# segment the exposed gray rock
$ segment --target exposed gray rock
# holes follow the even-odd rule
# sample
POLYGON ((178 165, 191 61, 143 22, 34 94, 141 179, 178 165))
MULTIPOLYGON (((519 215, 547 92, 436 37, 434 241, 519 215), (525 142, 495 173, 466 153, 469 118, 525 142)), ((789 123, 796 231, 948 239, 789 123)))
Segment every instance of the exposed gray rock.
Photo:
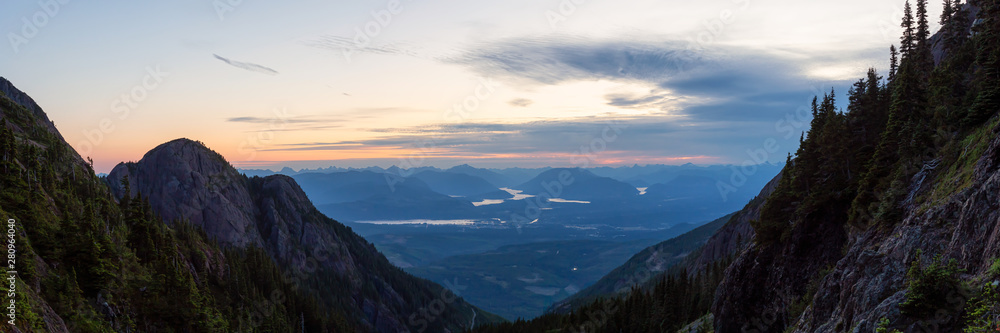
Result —
POLYGON ((201 144, 187 139, 179 139, 161 145, 148 152, 138 163, 119 163, 108 175, 109 185, 117 198, 125 195, 121 180, 127 177, 131 187, 132 196, 141 195, 149 200, 154 210, 167 221, 185 220, 197 226, 204 228, 208 235, 225 244, 238 246, 261 245, 262 240, 256 228, 254 202, 243 176, 234 169, 218 154, 209 150, 201 144))
MULTIPOLYGON (((904 206, 904 218, 894 226, 844 230, 842 226, 847 219, 833 212, 826 212, 813 217, 807 226, 796 225, 788 242, 768 247, 755 244, 746 250, 730 267, 717 292, 713 311, 718 332, 753 330, 761 332, 781 332, 791 325, 796 332, 872 332, 883 318, 888 319, 891 326, 908 331, 951 331, 959 329, 961 306, 971 295, 955 294, 953 304, 941 305, 946 309, 939 317, 919 321, 900 314, 899 305, 905 298, 905 275, 918 250, 923 251, 925 263, 935 254, 941 254, 945 260, 956 259, 968 279, 987 271, 995 258, 1000 258, 1000 132, 1000 126, 995 126, 987 148, 976 164, 971 186, 940 201, 919 206, 912 201, 904 206), (790 318, 789 306, 809 292, 807 285, 815 279, 819 279, 809 307, 799 316, 790 318)), ((933 178, 943 174, 940 170, 922 181, 913 179, 910 196, 925 194, 942 179, 933 178)))

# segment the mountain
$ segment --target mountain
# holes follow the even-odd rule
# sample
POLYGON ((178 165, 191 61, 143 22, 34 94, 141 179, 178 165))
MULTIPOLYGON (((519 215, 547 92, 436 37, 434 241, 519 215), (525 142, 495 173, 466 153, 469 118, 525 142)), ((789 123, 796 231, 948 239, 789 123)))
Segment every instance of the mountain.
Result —
MULTIPOLYGON (((153 148, 138 162, 122 163, 115 167, 106 179, 115 197, 136 196, 149 201, 153 211, 168 221, 185 221, 204 230, 208 237, 225 245, 239 248, 260 247, 284 267, 303 267, 316 264, 313 275, 305 279, 313 292, 323 295, 321 301, 332 307, 341 306, 350 318, 356 318, 370 330, 389 332, 405 330, 412 324, 406 320, 422 306, 426 306, 442 291, 441 287, 409 275, 394 267, 369 243, 343 225, 325 216, 315 209, 306 195, 292 178, 284 175, 248 178, 242 175, 219 155, 199 142, 186 139, 178 139, 153 148)), ((439 328, 452 330, 468 325, 478 310, 459 299, 447 305, 439 328)))
POLYGON ((473 196, 498 191, 499 188, 482 178, 462 173, 433 171, 427 170, 415 174, 411 177, 424 181, 434 191, 440 193, 453 196, 473 196))
POLYGON ((413 177, 404 178, 393 174, 367 171, 350 171, 333 173, 308 173, 295 175, 293 178, 303 185, 303 189, 324 214, 350 221, 380 219, 414 219, 465 218, 474 207, 468 200, 454 197, 436 192, 424 181, 413 177))
POLYGON ((638 196, 638 190, 630 185, 610 178, 597 176, 586 170, 578 168, 558 168, 547 170, 528 181, 514 188, 522 191, 526 194, 538 195, 569 200, 611 200, 632 198, 638 196))
MULTIPOLYGON (((54 123, 47 116, 38 104, 27 94, 19 90, 9 81, 6 78, 0 77, 0 91, 5 97, 9 99, 11 103, 19 106, 31 113, 31 117, 36 124, 61 140, 64 140, 61 134, 56 128, 54 123)), ((25 130, 27 127, 20 129, 25 130)))
POLYGON ((397 177, 386 173, 367 171, 348 171, 333 173, 306 173, 292 176, 298 183, 302 184, 302 188, 317 205, 358 201, 378 196, 387 196, 398 192, 402 192, 414 197, 441 197, 441 193, 434 192, 425 182, 417 179, 397 177))
MULTIPOLYGON (((709 187, 716 197, 723 198, 720 194, 719 183, 733 187, 725 192, 724 200, 740 204, 752 199, 759 189, 766 185, 771 179, 776 174, 781 170, 782 166, 768 163, 764 163, 743 168, 738 166, 728 165, 696 166, 692 164, 687 164, 679 166, 665 166, 660 170, 622 180, 638 187, 648 187, 647 194, 652 190, 657 191, 656 187, 669 184, 673 187, 693 189, 697 193, 702 193, 709 187), (700 182, 703 184, 690 184, 690 182, 700 182), (706 186, 711 179, 711 186, 706 186)), ((737 206, 724 211, 729 211, 741 208, 737 206)), ((684 192, 677 190, 678 194, 684 192)))
POLYGON ((208 238, 204 231, 184 222, 176 222, 169 226, 153 212, 147 199, 117 200, 92 169, 62 138, 38 106, 4 79, 4 90, 0 99, 0 185, 0 213, 14 228, 15 259, 9 262, 18 273, 4 285, 3 292, 17 295, 16 322, 12 332, 214 331, 288 330, 303 327, 311 331, 345 331, 372 327, 355 318, 347 319, 348 312, 319 303, 316 298, 292 286, 293 279, 282 281, 283 269, 257 248, 223 248, 208 238), (20 96, 17 102, 6 96, 20 96))
MULTIPOLYGON (((481 332, 569 330, 607 332, 664 332, 687 327, 702 332, 985 332, 997 329, 996 309, 1000 309, 1000 244, 1000 112, 1000 1, 976 1, 966 4, 946 2, 941 29, 931 37, 925 1, 917 1, 916 15, 908 3, 900 52, 892 48, 887 78, 872 69, 848 90, 846 111, 839 108, 834 90, 813 100, 811 125, 793 159, 790 155, 776 186, 741 229, 752 228, 751 239, 728 246, 707 246, 701 253, 735 254, 701 270, 678 264, 679 274, 667 274, 648 287, 632 289, 627 295, 599 300, 572 310, 569 315, 549 314, 528 322, 506 323, 475 330, 481 332)), ((715 234, 725 236, 725 227, 715 234)))
POLYGON ((758 218, 765 199, 775 190, 781 175, 778 175, 761 190, 759 195, 741 210, 713 221, 684 234, 649 247, 636 254, 625 263, 603 277, 593 285, 552 306, 550 312, 565 313, 582 307, 601 297, 614 297, 626 293, 634 286, 649 288, 649 282, 662 280, 662 274, 677 274, 681 271, 692 273, 705 271, 707 267, 724 261, 740 252, 752 240, 753 232, 750 221, 758 218))
POLYGON ((721 201, 716 179, 703 176, 686 176, 682 175, 666 183, 657 183, 649 186, 645 191, 644 198, 662 200, 696 199, 703 200, 721 201))
POLYGON ((508 187, 526 182, 537 176, 541 173, 552 168, 546 167, 541 168, 516 168, 494 169, 490 169, 488 170, 499 174, 511 180, 508 187))
POLYGON ((761 190, 760 195, 747 204, 742 210, 711 222, 681 235, 651 246, 636 254, 624 264, 615 269, 594 284, 551 306, 547 314, 528 321, 496 324, 476 329, 476 332, 539 332, 566 331, 611 332, 672 332, 690 325, 684 332, 711 332, 712 315, 706 315, 712 305, 712 297, 733 257, 745 250, 752 243, 754 232, 750 222, 759 217, 761 209, 782 178, 780 174, 761 190))
POLYGON ((771 197, 754 226, 757 233, 754 245, 742 253, 728 269, 712 308, 716 329, 724 332, 740 330, 829 332, 846 330, 979 331, 996 328, 996 321, 983 315, 1000 306, 993 283, 1000 275, 1000 251, 995 238, 1000 229, 997 195, 1000 191, 1000 85, 993 73, 998 73, 1000 2, 981 1, 982 10, 965 4, 931 40, 920 40, 903 54, 898 73, 884 85, 871 74, 857 83, 852 91, 848 115, 833 112, 831 96, 823 99, 809 133, 786 176, 771 197), (946 52, 935 62, 931 57, 930 42, 944 39, 946 52), (963 20, 968 14, 979 12, 980 23, 969 33, 974 20, 963 20), (770 318, 748 326, 748 320, 770 318), (853 133, 849 140, 840 140, 846 133, 853 133), (959 92, 965 99, 948 97, 959 92))
POLYGON ((481 178, 481 179, 485 180, 497 188, 513 186, 517 184, 513 179, 490 170, 477 168, 471 166, 467 164, 463 164, 444 170, 447 172, 464 174, 481 178))

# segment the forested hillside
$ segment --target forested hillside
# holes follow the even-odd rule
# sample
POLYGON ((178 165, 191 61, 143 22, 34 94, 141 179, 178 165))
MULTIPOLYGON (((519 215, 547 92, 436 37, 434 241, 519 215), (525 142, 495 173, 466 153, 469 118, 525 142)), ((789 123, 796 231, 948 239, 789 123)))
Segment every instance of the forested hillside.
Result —
POLYGON ((486 332, 665 332, 684 327, 685 331, 830 332, 952 331, 983 332, 996 328, 1000 302, 994 282, 1000 278, 1000 196, 1000 67, 1000 1, 945 1, 940 31, 931 35, 927 0, 919 0, 913 5, 906 3, 900 47, 890 47, 891 67, 881 72, 873 68, 846 92, 847 110, 839 109, 835 90, 813 100, 811 129, 802 136, 800 148, 788 161, 774 192, 767 197, 758 217, 750 222, 755 232, 749 247, 740 249, 738 256, 721 268, 666 276, 654 285, 580 307, 568 315, 552 314, 533 320, 476 330, 486 332), (713 299, 710 308, 702 304, 706 297, 713 299))
POLYGON ((751 328, 763 331, 814 331, 873 330, 878 326, 909 331, 924 329, 955 331, 977 325, 979 311, 999 305, 993 300, 981 304, 983 297, 993 298, 983 284, 997 277, 989 268, 1000 254, 988 239, 997 226, 997 189, 1000 141, 997 112, 1000 101, 998 74, 1000 4, 996 1, 976 1, 966 5, 946 0, 940 22, 943 28, 931 37, 926 0, 918 0, 914 6, 906 3, 900 47, 891 49, 892 65, 884 79, 873 69, 847 92, 850 103, 845 113, 835 109, 833 91, 814 104, 812 127, 756 224, 757 244, 734 262, 719 288, 713 309, 717 331, 728 332, 751 328))
MULTIPOLYGON (((394 332, 402 330, 455 331, 497 318, 478 310, 436 284, 411 276, 392 266, 371 245, 344 226, 318 213, 289 177, 248 178, 237 174, 219 155, 188 139, 174 144, 191 148, 199 161, 229 173, 234 177, 213 179, 212 184, 178 181, 172 186, 208 192, 218 188, 241 189, 260 218, 249 215, 250 229, 239 235, 219 232, 232 216, 206 213, 224 211, 233 202, 220 202, 197 211, 198 219, 179 214, 187 210, 167 211, 173 201, 166 201, 150 179, 170 174, 145 174, 132 164, 130 176, 111 180, 98 178, 91 167, 63 139, 41 109, 28 96, 0 78, 0 169, 0 216, 13 223, 16 242, 16 326, 17 332, 394 332), (332 233, 321 248, 313 242, 313 227, 332 233), (287 239, 291 230, 296 241, 287 239)), ((181 164, 160 160, 161 166, 181 164)))

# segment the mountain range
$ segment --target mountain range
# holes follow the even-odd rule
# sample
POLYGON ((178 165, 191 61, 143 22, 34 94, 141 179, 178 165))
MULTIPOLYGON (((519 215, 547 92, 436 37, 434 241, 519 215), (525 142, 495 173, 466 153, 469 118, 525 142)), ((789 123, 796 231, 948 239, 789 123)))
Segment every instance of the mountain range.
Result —
POLYGON ((471 305, 440 285, 415 277, 396 268, 369 243, 342 224, 319 213, 293 178, 285 176, 245 177, 218 154, 196 141, 181 138, 153 148, 139 161, 118 164, 106 178, 98 178, 89 165, 62 138, 38 106, 5 79, 0 79, 0 127, 4 156, 0 213, 20 225, 18 293, 21 303, 18 332, 133 331, 286 331, 292 328, 314 331, 364 331, 395 332, 420 329, 455 332, 499 318, 471 305))

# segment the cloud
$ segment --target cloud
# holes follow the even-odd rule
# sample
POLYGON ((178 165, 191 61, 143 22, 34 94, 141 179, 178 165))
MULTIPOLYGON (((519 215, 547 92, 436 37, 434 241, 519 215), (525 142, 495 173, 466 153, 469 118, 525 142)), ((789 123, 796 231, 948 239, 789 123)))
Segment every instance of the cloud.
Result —
POLYGON ((639 95, 627 93, 609 93, 604 96, 607 101, 607 105, 623 108, 632 109, 644 109, 657 108, 666 111, 670 105, 674 105, 680 98, 666 91, 659 89, 649 91, 647 95, 639 95))
POLYGON ((264 117, 248 116, 234 117, 226 119, 227 122, 236 123, 252 124, 257 126, 250 131, 255 132, 284 132, 288 131, 293 132, 298 131, 321 130, 341 128, 347 120, 333 117, 303 116, 294 116, 276 113, 274 117, 264 117))
POLYGON ((698 63, 702 55, 686 50, 682 43, 676 42, 645 43, 610 41, 596 41, 568 36, 550 36, 509 39, 471 47, 462 55, 441 59, 447 62, 468 66, 481 74, 491 76, 501 76, 513 79, 525 79, 541 84, 556 84, 569 81, 601 79, 655 81, 660 81, 698 63))
POLYGON ((414 47, 408 45, 386 44, 375 44, 370 41, 366 43, 356 41, 351 38, 334 35, 324 35, 312 40, 306 41, 305 45, 333 51, 340 52, 350 60, 350 56, 355 53, 364 53, 386 55, 396 55, 419 56, 420 53, 416 51, 414 47))
MULTIPOLYGON (((369 139, 268 146, 268 151, 343 151, 361 149, 397 150, 401 155, 417 151, 423 157, 437 160, 449 158, 457 160, 495 157, 499 160, 517 157, 529 162, 556 165, 571 165, 573 160, 593 155, 593 163, 622 160, 636 161, 688 157, 696 156, 703 160, 709 159, 713 162, 727 162, 726 157, 739 156, 754 145, 760 146, 767 135, 777 137, 771 121, 744 122, 738 125, 744 127, 739 131, 733 131, 734 122, 687 122, 665 115, 605 118, 592 117, 519 123, 476 123, 444 124, 403 128, 376 128, 368 131, 383 134, 369 139)), ((781 151, 774 160, 781 161, 785 155, 781 151)))
MULTIPOLYGON (((481 75, 537 86, 554 85, 571 82, 603 80, 635 84, 649 89, 645 94, 610 92, 604 96, 609 106, 631 109, 659 109, 709 121, 738 119, 751 112, 765 112, 757 115, 765 118, 788 107, 792 108, 810 96, 828 91, 831 86, 846 87, 851 80, 810 77, 817 69, 846 64, 862 67, 855 59, 869 59, 875 50, 844 51, 838 55, 839 63, 833 63, 831 55, 822 53, 812 54, 782 50, 760 50, 741 47, 718 45, 705 48, 679 40, 596 40, 563 36, 547 36, 510 39, 475 45, 461 55, 443 60, 466 67, 481 75)), ((860 68, 862 74, 867 68, 860 68)))
POLYGON ((261 65, 251 63, 235 61, 218 55, 216 54, 212 54, 215 58, 235 67, 250 71, 257 72, 269 75, 276 75, 279 73, 275 70, 261 65))
POLYGON ((534 101, 524 98, 516 98, 507 102, 509 106, 510 105, 516 107, 526 107, 531 105, 535 102, 534 101))
MULTIPOLYGON (((499 79, 527 89, 598 80, 622 83, 622 89, 610 89, 602 95, 606 105, 614 108, 646 111, 641 114, 566 118, 518 123, 485 122, 362 129, 378 135, 362 140, 270 147, 275 150, 305 150, 328 151, 359 149, 381 149, 405 153, 420 151, 420 156, 439 161, 465 161, 478 158, 491 158, 498 162, 541 162, 553 165, 568 165, 574 156, 591 154, 599 161, 632 161, 697 158, 715 163, 741 163, 749 150, 760 149, 768 138, 777 140, 781 150, 771 156, 774 163, 784 160, 786 152, 795 150, 799 133, 808 129, 808 121, 799 121, 791 128, 781 122, 801 108, 808 107, 812 97, 837 86, 841 101, 852 80, 820 78, 809 75, 826 66, 838 66, 872 56, 874 50, 844 51, 835 56, 819 52, 813 54, 783 50, 763 50, 721 45, 702 48, 683 41, 639 39, 601 40, 568 36, 542 36, 489 41, 467 46, 464 50, 447 56, 432 58, 444 63, 462 66, 479 75, 499 79), (626 125, 614 133, 614 140, 606 140, 608 123, 626 125)), ((365 52, 385 54, 412 55, 416 53, 395 48, 374 48, 365 52)), ((533 107, 534 99, 514 98, 506 102, 512 107, 533 107)), ((329 45, 351 46, 345 38, 329 45)))

